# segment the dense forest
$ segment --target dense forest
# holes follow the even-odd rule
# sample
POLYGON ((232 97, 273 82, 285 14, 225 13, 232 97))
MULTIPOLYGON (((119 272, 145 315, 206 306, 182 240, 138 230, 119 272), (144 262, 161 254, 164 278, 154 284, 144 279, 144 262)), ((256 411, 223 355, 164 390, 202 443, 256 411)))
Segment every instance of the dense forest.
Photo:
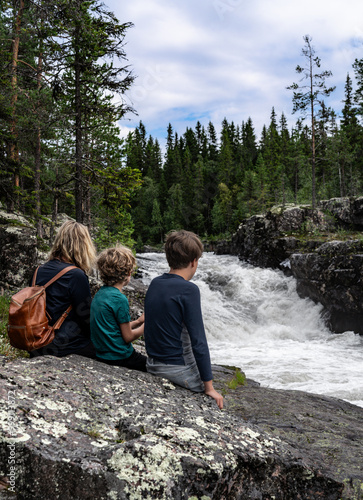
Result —
POLYGON ((34 217, 41 237, 41 218, 64 212, 92 228, 99 248, 116 241, 139 245, 160 243, 169 230, 182 227, 196 232, 201 236, 211 238, 232 233, 243 218, 266 210, 276 203, 310 203, 314 209, 319 200, 339 196, 357 196, 363 193, 362 119, 363 115, 363 59, 352 61, 354 80, 347 74, 342 108, 338 116, 324 101, 335 89, 327 86, 331 71, 320 71, 320 60, 316 55, 309 36, 304 37, 305 44, 302 50, 304 65, 296 67, 299 82, 282 91, 291 92, 292 106, 297 122, 289 128, 284 114, 278 117, 272 108, 269 123, 263 127, 261 137, 257 138, 251 117, 237 124, 225 118, 221 124, 204 126, 199 122, 179 136, 168 124, 164 152, 156 139, 149 135, 143 122, 125 139, 120 138, 118 123, 126 114, 135 112, 126 97, 135 79, 125 53, 125 38, 132 22, 120 23, 100 0, 0 0, 0 203, 9 210, 20 210, 34 217))

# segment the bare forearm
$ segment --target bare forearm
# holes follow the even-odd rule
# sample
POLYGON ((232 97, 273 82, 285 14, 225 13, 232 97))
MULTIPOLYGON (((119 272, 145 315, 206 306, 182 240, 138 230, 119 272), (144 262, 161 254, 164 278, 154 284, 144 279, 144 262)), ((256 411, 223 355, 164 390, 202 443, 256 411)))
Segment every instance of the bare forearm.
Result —
POLYGON ((135 340, 142 336, 144 333, 144 325, 142 322, 141 326, 140 326, 136 328, 132 328, 132 333, 133 339, 131 340, 135 340))
POLYGON ((211 380, 209 381, 203 382, 205 390, 205 392, 207 392, 214 389, 213 385, 213 381, 211 380))
POLYGON ((132 329, 131 326, 131 322, 127 323, 124 323, 120 325, 121 332, 123 339, 126 343, 128 343, 132 342, 142 336, 144 332, 144 323, 141 324, 141 326, 132 329))
POLYGON ((135 329, 143 325, 144 321, 144 314, 142 314, 139 318, 131 322, 131 329, 135 329))

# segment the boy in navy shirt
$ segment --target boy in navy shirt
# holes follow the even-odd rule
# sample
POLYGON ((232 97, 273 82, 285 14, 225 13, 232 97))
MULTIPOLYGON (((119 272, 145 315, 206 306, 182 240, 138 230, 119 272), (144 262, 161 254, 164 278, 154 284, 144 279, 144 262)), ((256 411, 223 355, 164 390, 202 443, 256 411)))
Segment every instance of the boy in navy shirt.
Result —
POLYGON ((199 238, 194 233, 183 230, 173 232, 168 235, 165 245, 166 258, 170 267, 170 271, 152 280, 145 298, 145 318, 144 335, 146 348, 148 356, 147 363, 147 371, 155 375, 166 378, 179 385, 187 388, 195 392, 204 392, 215 400, 219 408, 223 408, 223 398, 213 387, 212 372, 209 351, 202 318, 199 287, 190 281, 197 269, 199 259, 203 251, 203 246, 199 238))

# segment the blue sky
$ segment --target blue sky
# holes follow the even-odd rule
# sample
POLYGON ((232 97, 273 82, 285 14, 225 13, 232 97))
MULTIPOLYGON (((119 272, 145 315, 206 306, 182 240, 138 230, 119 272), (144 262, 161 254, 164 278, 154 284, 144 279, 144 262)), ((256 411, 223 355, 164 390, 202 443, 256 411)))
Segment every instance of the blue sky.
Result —
POLYGON ((353 61, 363 58, 363 0, 278 0, 103 0, 121 22, 132 22, 135 26, 127 31, 125 48, 129 63, 137 79, 127 96, 137 111, 139 116, 129 115, 120 122, 121 135, 126 136, 142 119, 148 134, 158 139, 164 147, 167 126, 170 122, 177 133, 183 134, 188 126, 193 128, 198 120, 206 127, 211 120, 218 131, 224 117, 239 124, 251 117, 258 139, 263 125, 269 125, 272 106, 279 117, 283 111, 291 127, 298 117, 292 114, 292 92, 285 89, 301 77, 294 72, 297 64, 304 65, 304 59, 300 52, 304 45, 303 35, 309 34, 312 38, 312 44, 321 60, 321 70, 331 70, 333 74, 326 84, 338 87, 326 103, 340 113, 342 106, 345 82, 348 71, 354 83, 353 61))

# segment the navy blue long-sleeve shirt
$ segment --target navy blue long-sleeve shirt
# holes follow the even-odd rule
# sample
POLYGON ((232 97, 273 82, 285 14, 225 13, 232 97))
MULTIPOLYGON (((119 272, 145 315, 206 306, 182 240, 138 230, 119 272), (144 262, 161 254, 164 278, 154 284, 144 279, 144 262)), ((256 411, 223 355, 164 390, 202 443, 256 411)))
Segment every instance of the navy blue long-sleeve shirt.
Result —
MULTIPOLYGON (((57 319, 72 305, 72 309, 59 330, 55 331, 55 339, 43 349, 52 349, 57 356, 65 356, 85 347, 90 343, 90 316, 91 294, 88 278, 82 269, 77 268, 69 271, 46 289, 46 308, 51 318, 50 325, 54 324, 57 319)), ((47 262, 39 268, 36 279, 36 285, 44 285, 58 273, 65 268, 72 265, 56 259, 47 262)))
POLYGON ((181 335, 184 324, 189 334, 193 352, 202 381, 213 380, 209 350, 205 333, 201 310, 199 287, 193 283, 178 275, 166 273, 152 280, 145 297, 145 323, 144 332, 145 344, 148 356, 163 363, 177 365, 184 365, 183 350, 181 335))

